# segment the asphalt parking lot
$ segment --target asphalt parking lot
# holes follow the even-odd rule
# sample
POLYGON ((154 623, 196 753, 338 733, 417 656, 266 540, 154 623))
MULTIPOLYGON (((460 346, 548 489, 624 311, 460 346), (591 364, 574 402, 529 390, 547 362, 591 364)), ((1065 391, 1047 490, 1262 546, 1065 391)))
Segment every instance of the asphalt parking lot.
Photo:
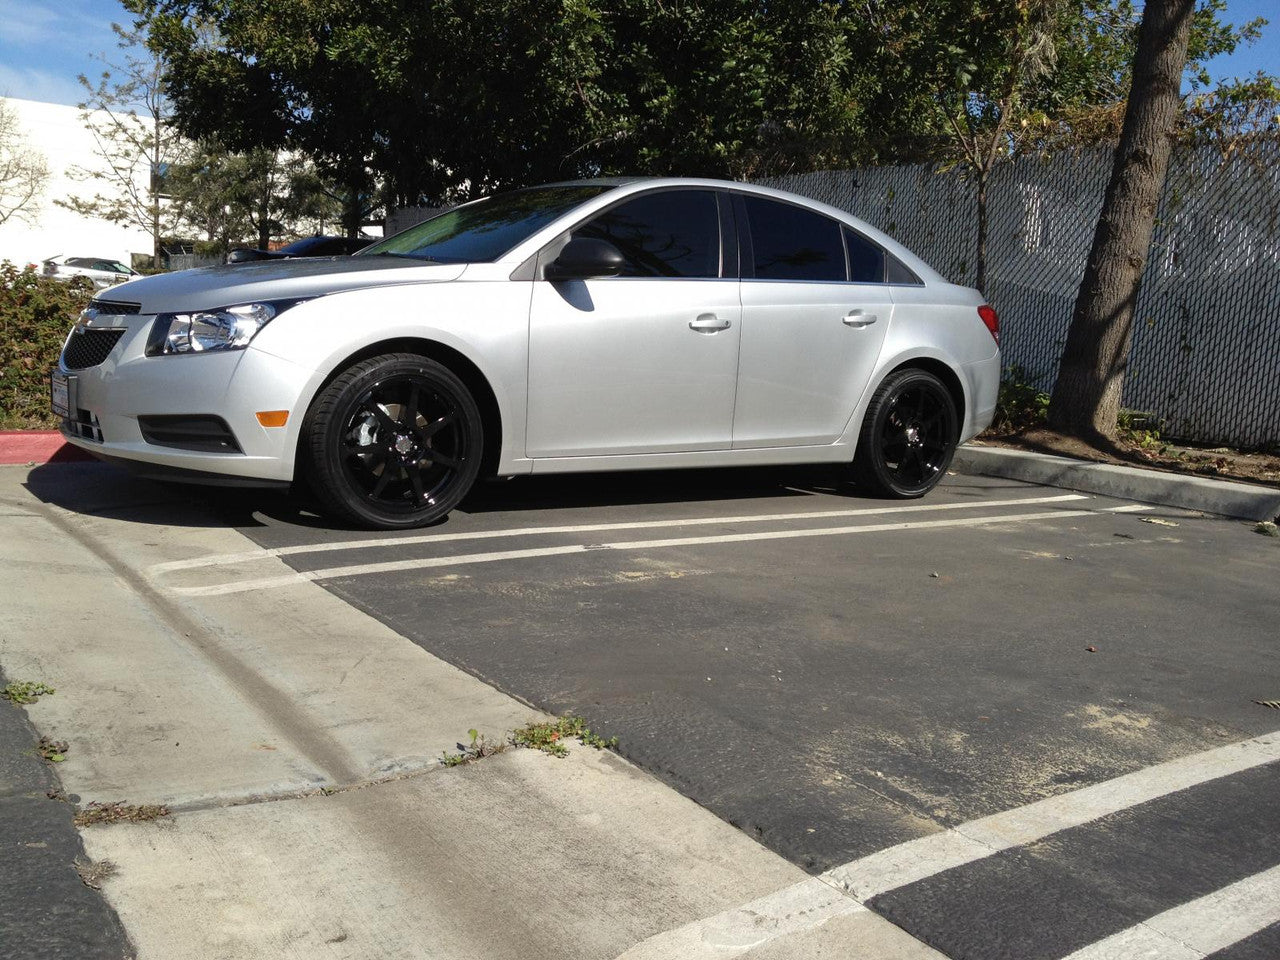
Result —
MULTIPOLYGON (((1277 713, 1253 702, 1280 698, 1278 545, 1244 523, 997 479, 954 475, 924 501, 903 504, 850 497, 820 471, 773 470, 518 479, 480 488, 448 521, 431 529, 394 535, 336 528, 293 499, 265 494, 186 492, 182 495, 253 541, 263 552, 191 557, 146 571, 158 588, 179 597, 268 592, 312 580, 447 661, 539 709, 580 714, 633 761, 809 873, 822 873, 973 822, 1277 730, 1277 713), (283 560, 295 573, 262 578, 254 567, 265 555, 283 560)), ((1063 957, 1167 911, 1273 870, 1280 861, 1280 765, 1269 762, 1205 780, 973 863, 961 862, 869 898, 872 908, 950 957, 1063 957)), ((1280 926, 1274 923, 1212 955, 1239 960, 1280 956, 1280 926)), ((75 510, 73 487, 42 484, 37 470, 28 485, 36 495, 75 510)), ((182 507, 166 499, 165 523, 182 526, 182 507)))

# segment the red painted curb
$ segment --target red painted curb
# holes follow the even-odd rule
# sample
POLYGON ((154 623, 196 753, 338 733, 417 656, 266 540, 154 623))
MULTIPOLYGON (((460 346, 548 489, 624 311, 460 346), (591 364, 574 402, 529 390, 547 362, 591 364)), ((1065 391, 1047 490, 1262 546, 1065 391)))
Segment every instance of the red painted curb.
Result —
POLYGON ((94 460, 90 454, 66 443, 58 431, 33 431, 0 431, 0 464, 8 465, 33 463, 39 464, 94 460))

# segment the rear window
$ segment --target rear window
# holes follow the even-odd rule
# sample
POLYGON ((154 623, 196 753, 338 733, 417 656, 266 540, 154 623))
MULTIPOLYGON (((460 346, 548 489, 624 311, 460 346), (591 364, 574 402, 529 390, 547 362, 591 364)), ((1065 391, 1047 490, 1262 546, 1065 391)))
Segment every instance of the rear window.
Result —
POLYGON ((877 244, 858 233, 845 227, 845 236, 849 265, 849 280, 859 283, 883 283, 885 279, 885 251, 877 244))
POLYGON ((494 261, 551 222, 579 205, 613 187, 609 183, 530 188, 497 195, 451 210, 364 249, 357 256, 393 255, 444 263, 470 263, 494 261))

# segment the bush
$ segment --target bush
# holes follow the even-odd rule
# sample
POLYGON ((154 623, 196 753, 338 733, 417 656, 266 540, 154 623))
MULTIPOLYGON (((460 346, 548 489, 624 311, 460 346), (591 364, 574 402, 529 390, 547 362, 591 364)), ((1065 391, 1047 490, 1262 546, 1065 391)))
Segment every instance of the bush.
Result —
POLYGON ((0 261, 0 429, 54 428, 59 422, 50 409, 49 373, 55 367, 67 333, 91 298, 93 290, 91 282, 83 278, 64 281, 48 278, 0 261))
POLYGON ((1038 425, 1046 420, 1050 399, 1049 394, 1040 390, 1029 382, 1032 378, 1021 366, 1011 365, 1004 372, 1000 385, 996 410, 991 429, 1003 433, 1012 433, 1038 425))

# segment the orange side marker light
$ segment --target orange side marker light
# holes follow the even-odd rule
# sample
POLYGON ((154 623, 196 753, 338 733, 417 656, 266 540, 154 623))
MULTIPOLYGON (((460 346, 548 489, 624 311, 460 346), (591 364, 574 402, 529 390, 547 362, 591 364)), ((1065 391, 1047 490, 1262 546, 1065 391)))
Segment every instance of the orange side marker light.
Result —
POLYGON ((262 411, 255 413, 260 424, 264 427, 281 427, 285 425, 289 415, 289 411, 285 410, 278 410, 274 411, 262 411))

